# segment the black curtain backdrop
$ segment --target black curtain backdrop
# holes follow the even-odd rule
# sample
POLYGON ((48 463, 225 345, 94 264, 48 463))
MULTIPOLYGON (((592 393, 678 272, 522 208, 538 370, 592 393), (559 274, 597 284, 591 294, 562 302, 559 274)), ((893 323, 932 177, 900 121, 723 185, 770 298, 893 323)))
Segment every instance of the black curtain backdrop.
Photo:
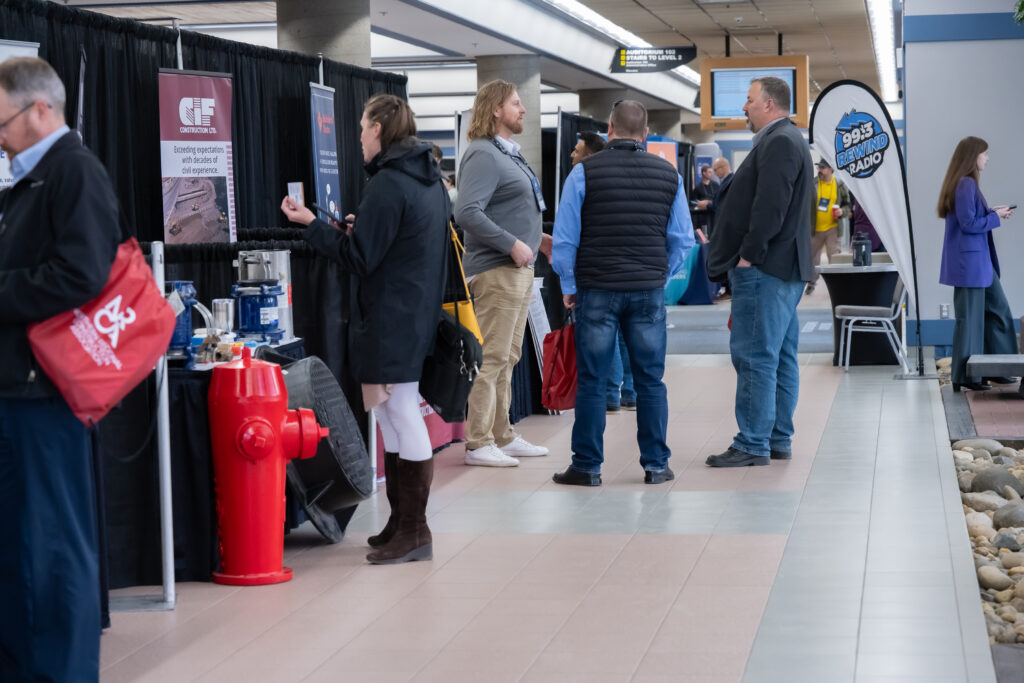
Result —
MULTIPOLYGON (((51 63, 67 86, 66 119, 73 124, 77 117, 80 58, 83 48, 87 58, 84 113, 85 143, 104 162, 134 233, 142 241, 163 240, 157 75, 160 68, 176 68, 176 31, 70 8, 39 0, 4 0, 0 5, 0 39, 39 42, 39 55, 51 63)), ((288 182, 303 181, 309 194, 313 186, 308 82, 317 81, 319 58, 253 46, 185 31, 181 33, 184 69, 230 73, 233 77, 233 147, 235 162, 236 214, 238 228, 287 225, 278 207, 288 182)), ((362 106, 372 94, 387 93, 406 97, 406 77, 324 60, 324 84, 335 89, 336 126, 344 212, 356 208, 365 179, 358 138, 362 106)))
POLYGON ((607 123, 583 116, 562 112, 559 123, 561 132, 560 167, 557 172, 559 187, 564 186, 565 181, 572 168, 572 164, 570 155, 579 138, 579 134, 585 132, 594 132, 606 135, 608 128, 607 123))

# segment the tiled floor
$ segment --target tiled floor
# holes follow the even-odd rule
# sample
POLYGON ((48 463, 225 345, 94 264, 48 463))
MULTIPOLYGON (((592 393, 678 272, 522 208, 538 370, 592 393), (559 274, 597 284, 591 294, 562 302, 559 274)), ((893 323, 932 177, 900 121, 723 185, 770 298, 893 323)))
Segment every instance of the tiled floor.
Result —
POLYGON ((287 540, 286 563, 296 571, 294 581, 274 586, 239 588, 197 583, 179 585, 179 604, 174 612, 117 613, 103 639, 102 681, 587 681, 799 682, 994 681, 976 588, 936 381, 894 381, 892 368, 853 368, 848 374, 829 366, 830 355, 803 355, 794 460, 760 468, 713 470, 702 465, 706 456, 726 448, 736 428, 732 413, 734 375, 727 356, 673 356, 668 373, 673 483, 645 487, 635 442, 635 414, 609 415, 603 488, 558 487, 549 477, 568 463, 572 414, 531 417, 520 424, 524 436, 553 449, 547 458, 524 459, 516 470, 463 467, 461 445, 440 453, 429 513, 436 555, 432 562, 383 567, 365 565, 365 536, 378 530, 388 513, 382 496, 361 506, 342 544, 323 546, 314 532, 302 528, 287 540))
POLYGON ((1024 401, 1019 394, 1019 384, 993 386, 992 390, 979 392, 973 391, 965 391, 975 425, 976 433, 983 436, 1008 438, 1018 440, 1024 439, 1024 401))

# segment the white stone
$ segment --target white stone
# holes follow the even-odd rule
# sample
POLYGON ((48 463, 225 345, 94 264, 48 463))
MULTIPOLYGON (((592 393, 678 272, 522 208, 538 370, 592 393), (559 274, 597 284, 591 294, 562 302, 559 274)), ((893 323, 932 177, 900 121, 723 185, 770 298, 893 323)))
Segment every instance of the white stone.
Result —
POLYGON ((996 510, 1008 503, 1008 501, 994 492, 985 491, 977 493, 962 493, 961 496, 964 503, 976 511, 981 512, 991 510, 996 510))
MULTIPOLYGON (((979 583, 983 588, 992 588, 1000 592, 1013 586, 1014 582, 998 568, 988 565, 977 568, 977 572, 979 583)), ((1024 595, 1018 595, 1018 597, 1024 597, 1024 595)))
POLYGON ((974 455, 968 451, 958 450, 952 451, 954 461, 958 464, 966 464, 974 461, 974 455))
POLYGON ((955 450, 962 450, 966 447, 976 449, 983 449, 991 453, 997 452, 1004 446, 999 442, 992 439, 974 438, 976 439, 967 439, 955 442, 951 447, 955 450))
POLYGON ((966 515, 965 518, 968 527, 975 526, 983 526, 992 527, 992 521, 990 517, 982 512, 971 512, 966 515))

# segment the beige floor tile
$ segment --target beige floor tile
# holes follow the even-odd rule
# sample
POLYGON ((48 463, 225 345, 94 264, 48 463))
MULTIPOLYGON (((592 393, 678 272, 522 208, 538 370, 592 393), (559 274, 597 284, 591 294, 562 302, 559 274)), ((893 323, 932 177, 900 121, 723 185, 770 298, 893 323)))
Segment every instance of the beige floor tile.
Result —
POLYGON ((730 677, 737 681, 742 674, 746 663, 746 656, 737 653, 707 652, 650 652, 643 659, 636 671, 636 680, 643 680, 648 676, 678 676, 677 680, 687 680, 684 676, 701 676, 730 677))
MULTIPOLYGON (((727 357, 697 356, 670 359, 667 377, 670 399, 669 438, 677 480, 659 487, 643 486, 636 442, 636 414, 626 412, 606 418, 604 486, 594 490, 553 485, 550 474, 568 465, 573 414, 530 416, 517 427, 526 439, 552 448, 552 456, 524 460, 519 468, 504 470, 464 466, 464 445, 453 445, 438 455, 429 515, 453 530, 434 533, 434 561, 384 567, 366 565, 365 529, 382 525, 389 512, 382 494, 360 508, 359 528, 338 545, 324 545, 310 528, 299 529, 287 539, 285 553, 296 579, 285 585, 243 589, 201 583, 179 585, 179 606, 174 612, 114 614, 114 627, 104 636, 101 665, 103 682, 142 681, 382 681, 617 683, 640 682, 739 683, 756 639, 788 538, 783 534, 632 533, 629 529, 670 501, 707 499, 722 507, 762 493, 794 494, 805 488, 840 383, 852 381, 821 356, 801 356, 802 382, 793 460, 765 467, 718 470, 704 466, 706 456, 726 449, 736 430, 733 407, 735 376, 727 357), (536 527, 541 533, 509 533, 468 528, 483 519, 493 530, 519 515, 527 532, 535 520, 586 523, 616 522, 619 533, 570 533, 536 527)), ((687 530, 682 518, 690 507, 675 505, 668 528, 687 530)), ((127 589, 124 594, 157 590, 127 589)))

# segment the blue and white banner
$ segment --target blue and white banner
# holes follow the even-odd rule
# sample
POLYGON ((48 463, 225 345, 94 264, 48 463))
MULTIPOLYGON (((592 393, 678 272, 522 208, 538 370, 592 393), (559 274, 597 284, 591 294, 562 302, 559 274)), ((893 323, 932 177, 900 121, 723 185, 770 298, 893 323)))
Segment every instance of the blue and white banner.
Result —
MULTIPOLYGON (((37 57, 39 44, 16 41, 0 40, 0 63, 8 59, 14 57, 37 57)), ((10 171, 10 162, 5 152, 0 149, 0 189, 5 189, 13 184, 13 178, 10 171)))
POLYGON ((860 82, 845 80, 834 83, 823 91, 815 102, 810 121, 810 141, 824 159, 831 163, 837 177, 845 183, 867 215, 892 258, 907 289, 912 302, 916 302, 916 283, 913 253, 913 237, 906 183, 905 165, 894 125, 883 102, 872 89, 860 82))
POLYGON ((310 82, 312 145, 316 204, 325 209, 337 220, 341 220, 342 215, 340 180, 338 160, 334 102, 335 89, 310 82))

